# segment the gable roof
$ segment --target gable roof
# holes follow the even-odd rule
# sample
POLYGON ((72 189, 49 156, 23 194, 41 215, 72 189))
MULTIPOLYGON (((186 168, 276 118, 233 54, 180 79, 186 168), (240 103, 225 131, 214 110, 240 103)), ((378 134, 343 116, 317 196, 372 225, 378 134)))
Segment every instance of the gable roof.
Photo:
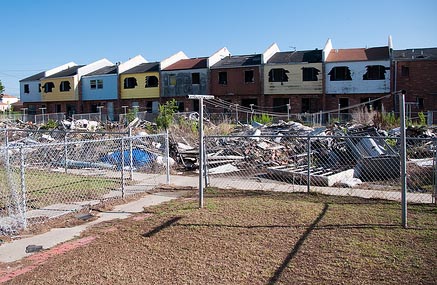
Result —
POLYGON ((172 70, 179 70, 192 69, 196 69, 207 68, 208 61, 208 57, 201 57, 203 58, 198 58, 182 59, 164 69, 165 71, 172 70))
POLYGON ((362 61, 385 60, 390 60, 389 54, 389 50, 388 45, 384 47, 364 48, 342 49, 332 49, 328 56, 326 60, 328 62, 333 62, 354 61, 362 61))
POLYGON ((322 50, 308 50, 304 51, 296 51, 280 52, 276 52, 267 62, 268 64, 273 63, 271 64, 284 63, 294 63, 307 62, 309 63, 322 62, 322 50))
POLYGON ((28 81, 37 81, 44 77, 45 75, 45 71, 42 71, 42 72, 35 74, 26 78, 20 80, 19 82, 28 81))
POLYGON ((66 69, 52 75, 46 77, 44 78, 50 79, 48 78, 53 78, 66 77, 76 75, 78 71, 78 69, 86 65, 78 65, 66 69))
POLYGON ((117 65, 112 65, 114 66, 106 66, 95 71, 89 73, 84 76, 87 76, 101 75, 112 74, 117 74, 117 65))
POLYGON ((393 51, 394 59, 397 60, 415 61, 418 60, 437 60, 437 48, 413 48, 415 49, 395 50, 393 51))
POLYGON ((212 66, 211 68, 226 68, 243 67, 248 66, 261 65, 262 61, 262 55, 260 54, 256 54, 252 55, 244 55, 232 56, 228 56, 224 58, 212 66))
POLYGON ((159 72, 160 63, 158 62, 154 62, 150 63, 143 63, 136 66, 122 73, 123 74, 146 73, 144 72, 159 72))

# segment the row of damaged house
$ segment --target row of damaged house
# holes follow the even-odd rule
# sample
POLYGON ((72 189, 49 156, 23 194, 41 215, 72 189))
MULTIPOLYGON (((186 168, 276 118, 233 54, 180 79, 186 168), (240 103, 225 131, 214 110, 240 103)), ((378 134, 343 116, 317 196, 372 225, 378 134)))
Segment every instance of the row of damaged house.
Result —
POLYGON ((121 115, 133 110, 140 112, 158 113, 160 104, 172 99, 176 99, 179 112, 199 111, 198 101, 186 99, 188 94, 211 94, 226 103, 208 107, 210 113, 228 113, 241 107, 280 113, 311 113, 338 109, 342 113, 347 113, 349 107, 368 102, 375 109, 383 109, 387 111, 397 111, 396 97, 388 95, 402 89, 407 90, 406 99, 412 113, 437 110, 435 95, 437 91, 437 83, 433 79, 437 73, 437 48, 394 50, 390 37, 388 44, 377 47, 361 48, 336 48, 329 39, 323 47, 310 50, 281 51, 277 44, 272 44, 262 53, 234 55, 225 46, 209 56, 189 57, 183 52, 179 52, 161 61, 149 62, 140 55, 123 62, 114 62, 104 59, 85 65, 79 65, 73 62, 30 76, 20 81, 20 98, 28 114, 54 113, 63 113, 68 117, 74 114, 101 112, 106 119, 115 120, 121 115))

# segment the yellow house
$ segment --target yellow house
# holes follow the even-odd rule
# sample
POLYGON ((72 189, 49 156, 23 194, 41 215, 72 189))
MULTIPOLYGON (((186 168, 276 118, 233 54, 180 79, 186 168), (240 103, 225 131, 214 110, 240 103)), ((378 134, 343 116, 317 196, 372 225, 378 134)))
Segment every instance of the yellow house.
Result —
POLYGON ((159 98, 160 94, 160 78, 159 74, 160 64, 159 62, 155 62, 151 63, 143 63, 132 68, 120 74, 119 81, 120 79, 120 93, 121 99, 137 99, 142 98, 146 99, 151 98, 159 98))
POLYGON ((84 65, 80 65, 71 67, 47 77, 45 77, 40 80, 41 86, 41 98, 43 102, 73 101, 79 99, 79 95, 77 86, 79 82, 78 71, 84 65))

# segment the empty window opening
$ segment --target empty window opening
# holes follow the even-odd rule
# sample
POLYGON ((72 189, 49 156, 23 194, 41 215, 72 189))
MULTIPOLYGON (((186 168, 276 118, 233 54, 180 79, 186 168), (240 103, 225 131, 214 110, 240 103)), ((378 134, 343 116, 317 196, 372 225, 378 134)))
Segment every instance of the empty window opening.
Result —
POLYGON ((38 92, 41 93, 41 90, 42 86, 40 82, 38 85, 38 92))
POLYGON ((70 82, 68 81, 62 81, 60 84, 60 91, 63 92, 67 92, 71 89, 70 84, 70 82))
POLYGON ((145 79, 145 88, 158 87, 159 82, 157 77, 155 76, 146 76, 145 79))
POLYGON ((192 84, 200 84, 200 73, 193 73, 192 72, 191 77, 192 84))
POLYGON ((151 101, 147 101, 146 104, 146 112, 151 113, 153 109, 153 102, 151 101))
POLYGON ((254 71, 252 70, 246 70, 245 73, 245 83, 253 83, 254 81, 254 71))
POLYGON ((417 98, 417 107, 418 109, 423 110, 424 108, 424 98, 418 97, 417 98))
POLYGON ((61 104, 56 104, 56 112, 58 113, 62 112, 62 108, 61 104))
POLYGON ((227 72, 219 72, 219 84, 226 85, 227 83, 227 72))
POLYGON ((369 65, 371 66, 366 66, 367 70, 367 71, 363 76, 363 80, 384 80, 385 78, 386 69, 384 66, 380 65, 369 65))
POLYGON ((308 67, 310 68, 302 68, 303 80, 304 81, 318 81, 318 77, 320 70, 317 69, 313 67, 308 67))
POLYGON ((302 98, 301 103, 301 112, 304 113, 313 113, 318 111, 319 105, 320 107, 319 100, 316 98, 302 98))
POLYGON ((409 67, 407 66, 401 66, 401 76, 403 76, 408 77, 409 75, 409 67))
POLYGON ((257 109, 258 100, 256 99, 242 99, 241 101, 241 105, 244 107, 248 107, 249 109, 251 105, 255 105, 253 107, 254 110, 257 109))
POLYGON ((128 77, 124 79, 124 89, 131 89, 136 87, 137 85, 137 81, 135 77, 128 77))
POLYGON ((52 91, 52 90, 54 87, 54 83, 52 82, 48 82, 44 84, 43 89, 44 87, 44 92, 47 93, 53 92, 52 91))
POLYGON ((169 76, 169 85, 172 86, 176 86, 176 81, 177 83, 176 76, 177 75, 172 75, 174 74, 170 75, 169 76))
POLYGON ((181 101, 177 102, 178 107, 178 111, 181 112, 185 112, 184 102, 179 102, 181 101))
POLYGON ((290 99, 288 98, 274 98, 273 101, 273 111, 276 112, 283 113, 287 113, 287 108, 289 107, 286 105, 290 103, 290 99))
POLYGON ((29 84, 24 84, 24 93, 28 94, 29 92, 30 94, 29 85, 29 84))
POLYGON ((288 82, 288 77, 286 73, 289 73, 289 71, 282 68, 277 68, 279 69, 271 69, 269 72, 269 82, 288 82))
POLYGON ((339 66, 332 68, 330 72, 328 73, 330 76, 330 80, 333 81, 343 81, 352 80, 351 75, 350 69, 346 66, 339 66))

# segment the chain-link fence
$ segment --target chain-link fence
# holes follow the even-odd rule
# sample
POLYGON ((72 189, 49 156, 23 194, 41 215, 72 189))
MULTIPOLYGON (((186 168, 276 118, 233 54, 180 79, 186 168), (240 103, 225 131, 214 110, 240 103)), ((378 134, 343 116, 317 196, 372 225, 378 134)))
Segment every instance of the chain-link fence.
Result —
POLYGON ((105 133, 49 132, 26 132, 22 130, 4 130, 5 135, 0 153, 0 233, 12 233, 33 224, 40 223, 67 213, 76 212, 88 207, 113 199, 149 190, 169 180, 168 153, 168 138, 165 134, 155 135, 138 135, 105 133))
MULTIPOLYGON (((276 135, 242 136, 210 136, 205 138, 207 184, 215 187, 298 192, 315 192, 332 195, 350 196, 401 201, 401 192, 400 171, 401 163, 399 154, 400 142, 398 137, 364 136, 291 136, 282 134, 276 135)), ((407 202, 412 203, 435 203, 437 172, 436 168, 437 162, 437 140, 415 138, 407 139, 407 202)))

